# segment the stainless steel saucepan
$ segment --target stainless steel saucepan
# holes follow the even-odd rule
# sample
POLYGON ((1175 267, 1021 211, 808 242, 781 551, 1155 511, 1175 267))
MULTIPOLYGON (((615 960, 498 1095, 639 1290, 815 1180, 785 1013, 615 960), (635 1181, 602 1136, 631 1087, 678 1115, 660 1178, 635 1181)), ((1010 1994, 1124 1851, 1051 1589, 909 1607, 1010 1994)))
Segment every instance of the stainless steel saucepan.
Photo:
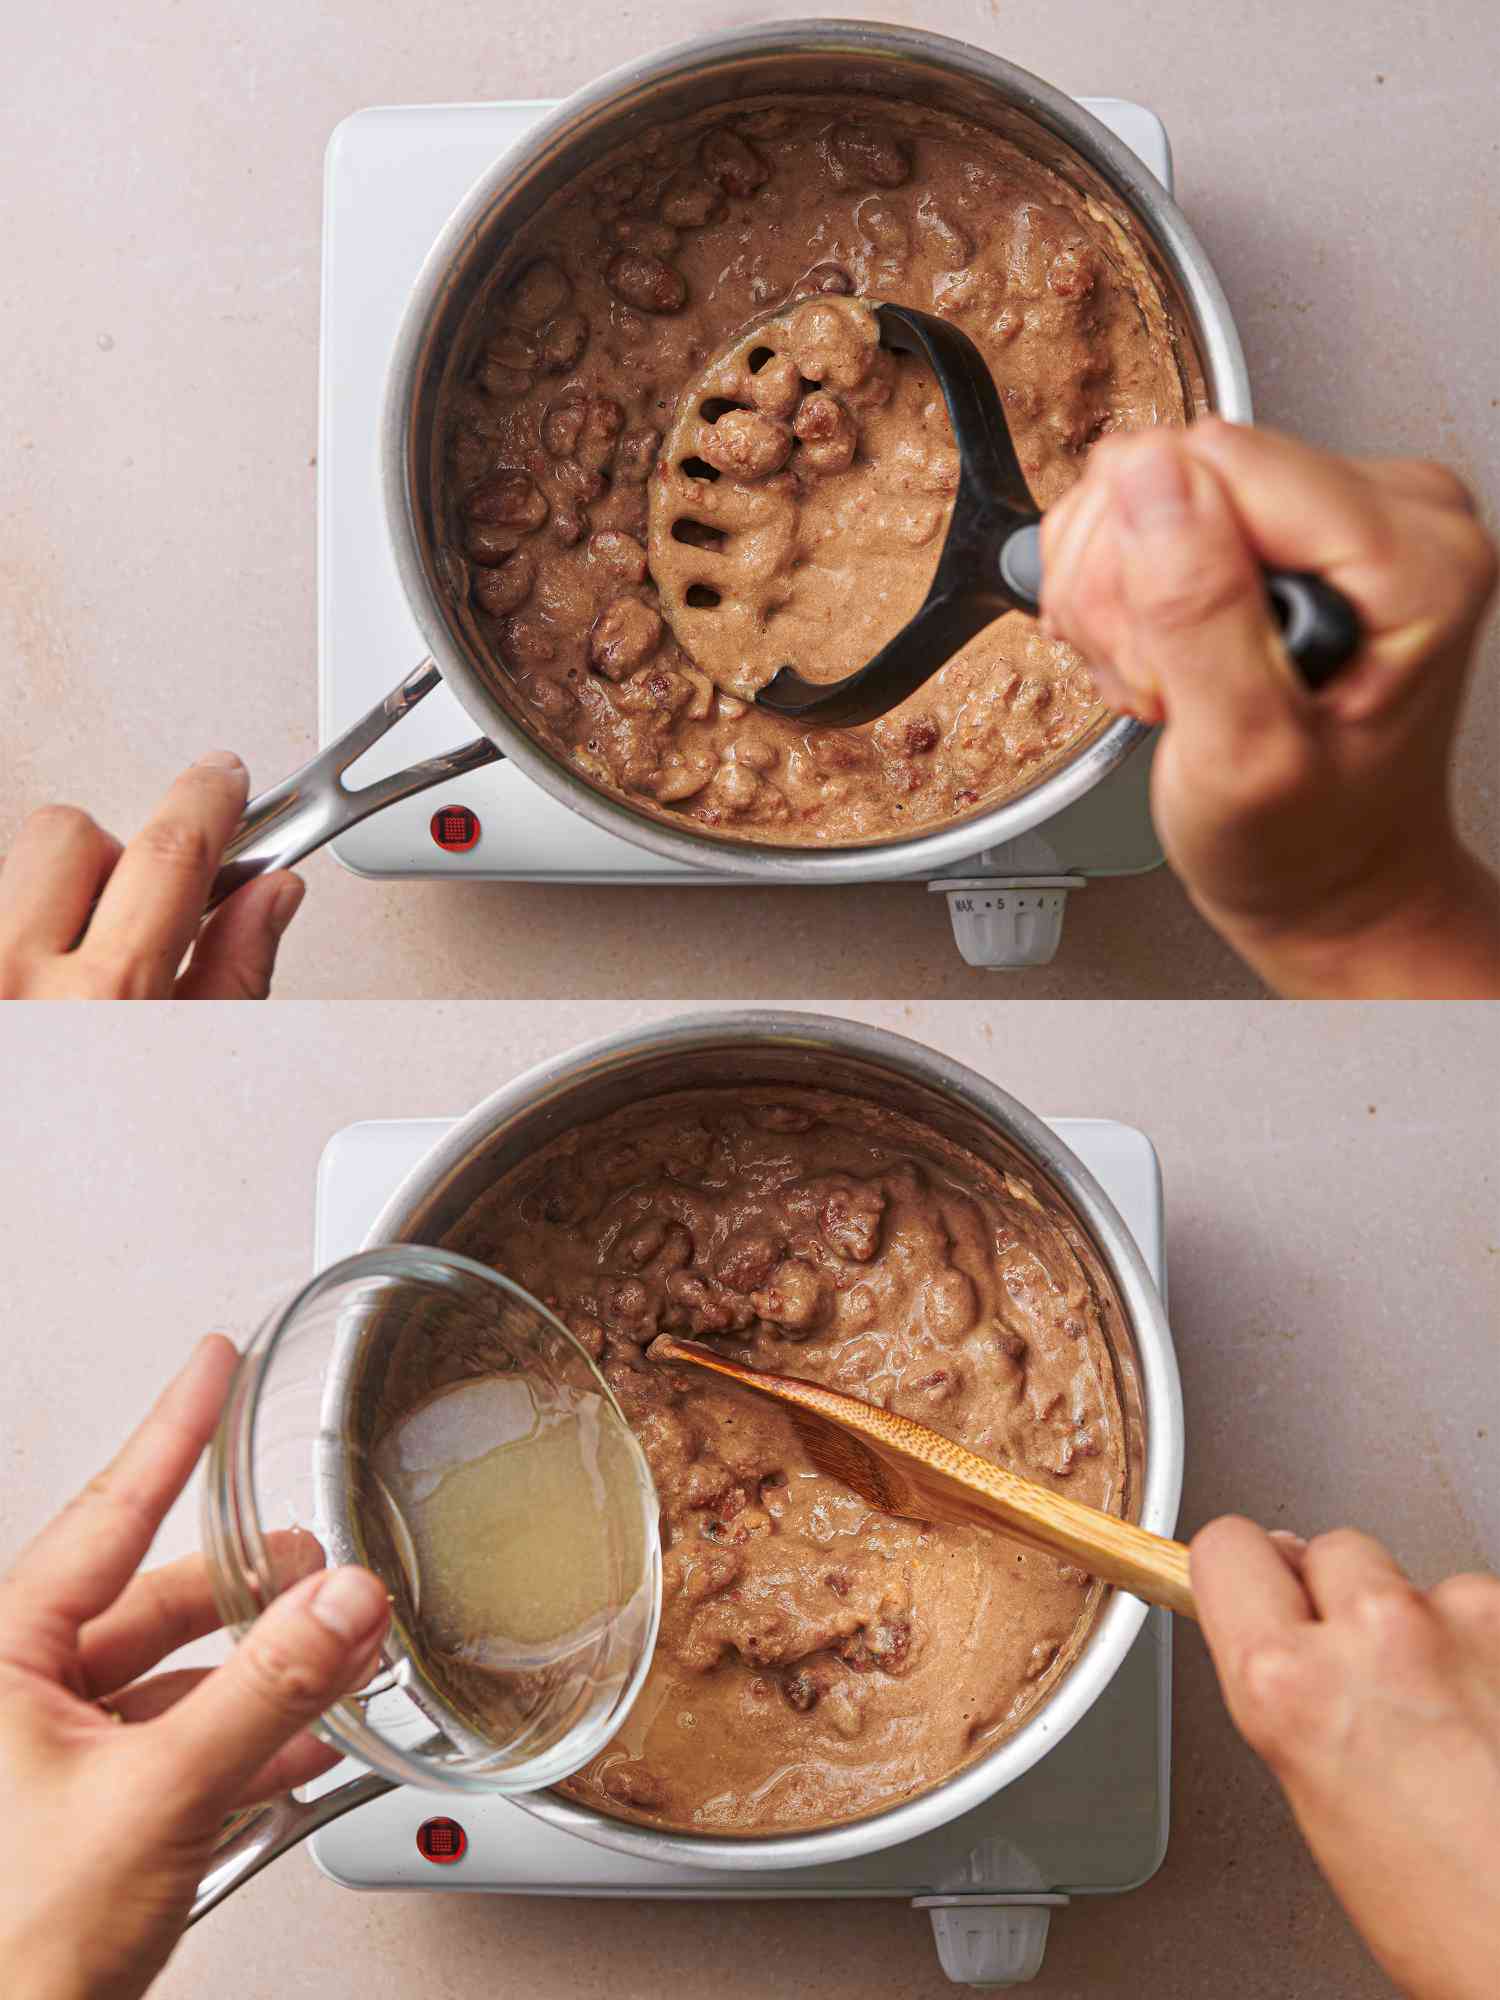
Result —
MULTIPOLYGON (((988 1079, 913 1041, 840 1018, 800 1012, 737 1010, 682 1015, 576 1049, 516 1077, 457 1123, 407 1176, 372 1226, 367 1245, 438 1242, 497 1179, 568 1129, 662 1092, 698 1086, 807 1085, 849 1092, 916 1117, 990 1164, 1025 1178, 1047 1210, 1089 1239, 1105 1275, 1098 1307, 1113 1357, 1127 1435, 1127 1513, 1145 1527, 1169 1535, 1175 1526, 1183 1468, 1183 1408, 1164 1304, 1123 1221, 1092 1175, 1042 1121, 988 1079)), ((554 1827, 649 1861, 738 1873, 840 1862, 909 1840, 961 1816, 1021 1776, 1064 1737, 1105 1690, 1141 1629, 1147 1607, 1117 1591, 1107 1598, 1077 1659, 1047 1699, 1014 1735, 928 1791, 859 1821, 816 1831, 767 1837, 690 1836, 629 1824, 545 1790, 517 1794, 513 1802, 554 1827)))
POLYGON ((616 70, 569 98, 481 176, 440 234, 415 284, 389 366, 381 443, 384 505, 401 583, 430 653, 383 702, 293 776, 251 802, 215 883, 214 901, 267 868, 288 866, 388 804, 504 757, 589 821, 672 861, 767 881, 831 884, 927 873, 1011 838, 1053 816, 1104 778, 1148 733, 1132 719, 1101 717, 1067 754, 1018 795, 931 831, 844 847, 771 846, 673 821, 587 782, 535 728, 492 660, 445 559, 439 527, 442 448, 438 412, 484 290, 517 230, 549 196, 618 145, 654 126, 758 93, 834 90, 939 107, 998 132, 1070 179, 1132 239, 1159 284, 1172 324, 1188 409, 1247 421, 1251 402, 1243 355, 1227 304, 1204 252, 1166 191, 1129 149, 1077 103, 1028 72, 958 40, 882 24, 829 20, 779 23, 704 37, 616 70), (355 790, 343 783, 350 766, 442 678, 483 733, 470 743, 355 790))

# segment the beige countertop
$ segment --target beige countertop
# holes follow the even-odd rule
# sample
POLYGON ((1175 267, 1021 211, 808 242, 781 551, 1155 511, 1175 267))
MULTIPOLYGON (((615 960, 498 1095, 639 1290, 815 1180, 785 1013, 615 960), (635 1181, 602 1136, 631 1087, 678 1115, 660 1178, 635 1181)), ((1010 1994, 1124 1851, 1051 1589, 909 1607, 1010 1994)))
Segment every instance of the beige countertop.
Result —
MULTIPOLYGON (((1040 1111, 1118 1117, 1148 1131, 1164 1162, 1172 1320, 1185 1386, 1189 1454, 1183 1529, 1230 1508, 1307 1532, 1354 1521, 1388 1538, 1419 1580, 1500 1560, 1500 1498, 1493 1475, 1500 1397, 1492 1344, 1500 1269, 1500 1147, 1492 1017, 1482 1007, 1410 1009, 1168 1005, 1045 1007, 851 1004, 842 1010, 921 1038, 980 1068, 1040 1111)), ((669 1009, 653 1004, 446 1005, 75 1011, 63 1037, 55 1009, 10 1007, 0 1017, 7 1131, 0 1180, 8 1243, 0 1550, 5 1555, 97 1467, 203 1329, 247 1333, 269 1302, 309 1269, 316 1162, 331 1133, 358 1118, 456 1114, 537 1058, 669 1009)), ((480 1998, 494 1994, 646 2000, 708 1987, 727 2000, 814 1993, 827 2000, 946 1995, 924 1918, 897 1904, 676 1906, 353 1895, 331 1885, 300 1854, 283 1860, 194 1932, 159 1988, 163 2000, 480 1998)), ((1370 2000, 1387 1990, 1363 1958, 1294 1835, 1270 1782, 1229 1730, 1194 1632, 1178 1629, 1173 1840, 1160 1876, 1134 1896, 1078 1904, 1058 1914, 1037 2000, 1126 1992, 1163 2000, 1370 2000)), ((161 1554, 193 1543, 196 1509, 184 1503, 163 1531, 161 1554)))
MULTIPOLYGON (((548 12, 454 0, 448 5, 144 0, 125 11, 61 0, 21 12, 8 34, 0 110, 29 182, 4 215, 0 455, 0 845, 35 804, 68 796, 128 830, 179 765, 220 742, 240 749, 261 784, 282 777, 314 748, 314 511, 321 156, 334 124, 362 104, 556 96, 653 45, 766 14, 712 0, 692 11, 584 0, 548 12)), ((1242 328, 1261 417, 1349 451, 1438 455, 1497 492, 1493 219, 1500 201, 1493 122, 1493 15, 1484 0, 1420 10, 1397 0, 1268 0, 1254 8, 1199 10, 1078 0, 1025 8, 947 0, 908 10, 869 3, 867 12, 945 30, 997 50, 1076 92, 1134 96, 1163 115, 1176 147, 1179 196, 1221 274, 1242 328)), ((715 994, 974 996, 1250 995, 1256 982, 1206 929, 1166 873, 1097 886, 1074 900, 1059 962, 1026 975, 975 974, 953 952, 942 901, 915 888, 654 890, 362 882, 320 856, 308 865, 314 893, 283 954, 282 996, 715 994)), ((1460 758, 1459 803, 1467 837, 1495 855, 1498 640, 1492 631, 1460 758)))

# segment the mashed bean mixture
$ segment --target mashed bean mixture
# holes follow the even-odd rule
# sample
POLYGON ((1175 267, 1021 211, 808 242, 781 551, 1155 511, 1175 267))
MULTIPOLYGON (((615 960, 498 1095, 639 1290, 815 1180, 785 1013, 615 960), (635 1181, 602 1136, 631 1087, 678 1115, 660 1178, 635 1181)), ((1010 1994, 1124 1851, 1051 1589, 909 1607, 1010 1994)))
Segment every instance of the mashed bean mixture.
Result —
POLYGON ((649 569, 665 620, 698 666, 722 691, 749 700, 786 663, 806 663, 809 680, 832 681, 867 663, 927 596, 951 511, 956 459, 942 394, 925 364, 881 350, 876 314, 863 300, 829 295, 809 299, 762 322, 711 366, 682 400, 650 483, 649 569))
MULTIPOLYGON (((667 622, 648 556, 648 492, 683 392, 750 324, 799 300, 857 295, 894 300, 947 315, 977 342, 996 376, 1023 467, 1042 506, 1073 483, 1089 445, 1105 432, 1183 418, 1184 396, 1164 307, 1149 274, 1108 220, 1058 175, 993 135, 935 112, 855 97, 762 102, 658 129, 552 197, 520 232, 496 279, 446 414, 445 535, 483 636, 542 731, 590 782, 695 827, 765 842, 839 845, 893 837, 969 814, 1032 782, 1098 715, 1094 687, 1079 657, 1015 613, 990 626, 901 707, 859 730, 811 729, 760 713, 743 699, 767 675, 720 656, 704 671, 667 622)), ((804 675, 828 679, 878 648, 906 616, 911 583, 869 600, 860 582, 893 557, 926 589, 956 485, 955 455, 928 377, 894 396, 902 371, 885 355, 857 379, 808 376, 780 353, 711 424, 699 457, 705 488, 727 476, 797 503, 793 550, 757 607, 771 651, 782 636, 804 675), (862 470, 877 462, 877 505, 858 497, 862 470), (860 624, 838 644, 850 603, 862 606, 860 624)), ((738 528, 737 575, 755 572, 754 530, 738 528)))
POLYGON ((855 1098, 809 1090, 736 1089, 661 1096, 567 1135, 495 1185, 444 1240, 494 1266, 548 1302, 600 1362, 648 1456, 661 1504, 665 1603, 653 1669, 619 1736, 562 1790, 612 1815, 692 1831, 742 1836, 814 1827, 870 1813, 927 1788, 1018 1727, 1066 1670, 1087 1632, 1101 1593, 1085 1574, 973 1528, 925 1527, 883 1516, 811 1466, 785 1414, 757 1398, 642 1358, 660 1330, 713 1341, 741 1360, 822 1381, 910 1415, 1039 1480, 1118 1513, 1126 1495, 1120 1406, 1095 1289, 1096 1257, 1077 1230, 1052 1220, 1022 1177, 1000 1175, 923 1125, 855 1098))

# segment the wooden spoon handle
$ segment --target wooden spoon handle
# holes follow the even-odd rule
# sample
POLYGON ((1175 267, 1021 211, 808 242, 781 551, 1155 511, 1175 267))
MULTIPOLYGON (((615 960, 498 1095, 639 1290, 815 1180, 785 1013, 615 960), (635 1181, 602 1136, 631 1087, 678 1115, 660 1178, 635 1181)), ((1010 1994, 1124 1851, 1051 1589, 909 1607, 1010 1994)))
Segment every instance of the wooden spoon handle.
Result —
POLYGON ((1189 1576, 1189 1551, 1184 1545, 986 1462, 984 1493, 994 1525, 1075 1564, 1108 1582, 1196 1621, 1198 1614, 1189 1576))
MULTIPOLYGON (((1196 1621, 1197 1611, 1189 1574, 1189 1552, 1185 1545, 1064 1494, 986 1458, 912 1420, 868 1406, 817 1385, 797 1383, 798 1390, 812 1392, 793 1420, 814 1412, 824 1425, 816 1454, 830 1464, 829 1415, 839 1427, 863 1436, 880 1450, 888 1493, 903 1500, 894 1510, 940 1519, 966 1519, 992 1528, 1071 1563, 1154 1604, 1196 1621)), ((797 1425, 809 1447, 815 1443, 803 1420, 797 1425)), ((870 1498, 871 1487, 852 1480, 870 1498)))
POLYGON ((965 1522, 996 1529, 1180 1615, 1197 1620, 1186 1546, 1029 1479, 914 1420, 804 1379, 749 1368, 700 1343, 660 1335, 647 1351, 653 1361, 689 1364, 727 1378, 785 1407, 816 1465, 889 1513, 916 1519, 965 1522))

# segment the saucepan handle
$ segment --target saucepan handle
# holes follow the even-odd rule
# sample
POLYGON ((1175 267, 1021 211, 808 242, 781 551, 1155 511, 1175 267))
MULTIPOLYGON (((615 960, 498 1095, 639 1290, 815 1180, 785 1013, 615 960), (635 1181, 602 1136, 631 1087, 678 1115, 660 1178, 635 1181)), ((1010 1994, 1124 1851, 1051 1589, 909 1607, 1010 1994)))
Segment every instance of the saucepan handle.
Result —
MULTIPOLYGON (((1313 573, 1267 569, 1263 571, 1268 600, 1287 652, 1305 686, 1316 692, 1358 653, 1363 638, 1361 620, 1351 601, 1333 585, 1313 573)), ((1002 582, 1018 608, 1035 615, 1039 607, 1042 588, 1040 515, 1013 528, 1000 546, 999 563, 1002 582)))
POLYGON ((373 1772, 366 1772, 305 1803, 288 1793, 253 1808, 232 1820, 214 1850, 211 1865, 201 1879, 188 1921, 190 1927, 271 1862, 323 1826, 365 1803, 396 1788, 391 1781, 373 1772))
POLYGON ((211 910, 245 882, 269 870, 291 866, 344 831, 391 804, 499 760, 504 753, 487 738, 480 738, 450 752, 428 759, 355 790, 343 784, 343 773, 438 684, 440 672, 430 659, 409 674, 386 698, 290 777, 250 801, 224 855, 206 907, 211 910))

